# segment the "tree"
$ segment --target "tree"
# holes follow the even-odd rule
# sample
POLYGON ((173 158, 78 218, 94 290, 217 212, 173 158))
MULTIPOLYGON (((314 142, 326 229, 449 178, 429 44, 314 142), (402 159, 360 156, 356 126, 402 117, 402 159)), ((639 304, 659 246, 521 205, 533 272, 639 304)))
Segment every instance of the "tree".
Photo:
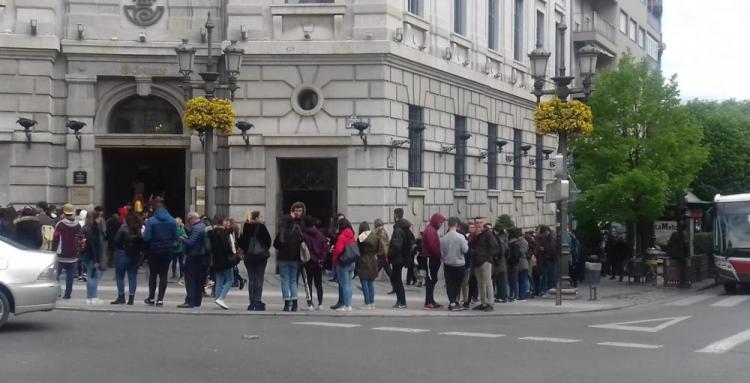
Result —
POLYGON ((709 149, 709 155, 693 184, 693 191, 702 199, 711 201, 717 193, 730 194, 746 192, 750 192, 750 125, 750 101, 740 101, 731 100, 722 102, 694 100, 688 103, 687 107, 703 127, 704 143, 709 149))
POLYGON ((512 229, 516 227, 512 219, 509 215, 505 214, 504 214, 502 215, 501 215, 496 219, 494 227, 500 229, 508 230, 512 229))
POLYGON ((572 175, 581 191, 572 211, 584 221, 610 221, 627 224, 629 240, 637 242, 639 250, 643 251, 648 243, 642 239, 650 232, 653 221, 661 216, 668 201, 679 191, 689 186, 707 157, 707 151, 702 145, 702 129, 685 107, 680 105, 678 86, 674 78, 667 81, 659 71, 651 70, 645 61, 636 62, 627 54, 620 62, 618 68, 603 71, 597 78, 590 102, 594 118, 594 128, 592 136, 575 138, 572 145, 576 166, 572 175))

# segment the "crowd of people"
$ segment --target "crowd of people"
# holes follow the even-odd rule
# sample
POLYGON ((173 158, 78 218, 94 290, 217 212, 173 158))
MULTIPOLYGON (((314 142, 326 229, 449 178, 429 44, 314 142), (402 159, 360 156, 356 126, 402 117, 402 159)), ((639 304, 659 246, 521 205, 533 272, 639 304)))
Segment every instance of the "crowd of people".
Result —
POLYGON ((163 306, 170 268, 174 277, 185 290, 185 300, 178 308, 200 307, 207 296, 218 306, 228 310, 226 299, 232 288, 248 288, 249 311, 264 311, 263 288, 272 247, 276 255, 276 271, 280 277, 284 311, 321 310, 323 303, 323 275, 329 270, 338 286, 338 298, 331 310, 352 311, 353 279, 359 279, 365 309, 375 309, 375 279, 383 272, 389 277, 394 309, 407 309, 405 284, 424 288, 424 310, 441 310, 435 290, 442 266, 448 311, 470 310, 492 311, 495 304, 518 301, 545 295, 557 282, 556 238, 548 226, 539 226, 535 231, 523 232, 517 228, 507 228, 476 218, 466 220, 434 214, 421 232, 417 233, 400 208, 394 210, 394 226, 389 234, 382 219, 360 223, 356 232, 346 215, 336 214, 329 228, 323 228, 320 220, 306 214, 306 207, 302 202, 293 203, 288 214, 280 219, 273 238, 258 211, 247 212, 241 224, 220 214, 210 219, 193 212, 188 213, 185 223, 169 214, 163 199, 157 197, 149 201, 147 206, 125 206, 106 219, 100 207, 89 213, 68 203, 59 209, 42 202, 17 212, 11 207, 0 210, 0 234, 28 248, 55 251, 58 255, 58 277, 66 275, 62 299, 70 299, 75 278, 86 282, 86 304, 101 304, 97 291, 103 270, 114 268, 118 297, 110 303, 133 305, 137 289, 139 271, 146 263, 148 270, 148 293, 145 305, 163 306), (238 267, 241 263, 246 267, 247 279, 243 278, 238 267), (300 296, 304 296, 306 307, 299 307, 300 296))

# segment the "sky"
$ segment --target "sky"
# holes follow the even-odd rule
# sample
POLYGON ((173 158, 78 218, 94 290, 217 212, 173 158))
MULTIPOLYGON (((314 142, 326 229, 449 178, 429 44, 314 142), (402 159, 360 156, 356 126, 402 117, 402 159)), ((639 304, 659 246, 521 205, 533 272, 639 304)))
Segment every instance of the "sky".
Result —
POLYGON ((750 0, 664 0, 664 11, 662 20, 663 36, 666 47, 662 59, 662 69, 666 77, 676 74, 683 100, 690 100, 695 98, 717 100, 735 99, 750 100, 750 28, 750 0))

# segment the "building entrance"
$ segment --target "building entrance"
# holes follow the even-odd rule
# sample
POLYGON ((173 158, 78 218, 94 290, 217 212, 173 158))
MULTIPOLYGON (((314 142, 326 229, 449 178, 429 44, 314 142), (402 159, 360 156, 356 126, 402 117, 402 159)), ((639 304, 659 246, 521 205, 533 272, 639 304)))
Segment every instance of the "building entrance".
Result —
POLYGON ((278 159, 278 164, 281 186, 279 212, 282 215, 288 214, 291 204, 297 201, 305 202, 307 209, 307 214, 321 220, 321 229, 327 229, 337 209, 337 158, 295 158, 293 159, 278 159))
POLYGON ((104 207, 108 215, 113 214, 120 207, 141 197, 145 207, 152 196, 159 196, 165 199, 168 209, 172 215, 181 217, 185 215, 186 188, 186 154, 185 149, 179 148, 103 148, 102 153, 104 172, 104 207))

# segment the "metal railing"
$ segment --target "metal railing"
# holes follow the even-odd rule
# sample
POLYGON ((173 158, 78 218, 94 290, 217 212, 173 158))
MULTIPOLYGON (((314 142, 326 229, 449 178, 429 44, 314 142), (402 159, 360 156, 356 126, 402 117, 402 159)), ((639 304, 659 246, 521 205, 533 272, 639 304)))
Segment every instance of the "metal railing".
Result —
POLYGON ((614 24, 600 15, 596 12, 589 12, 587 13, 579 13, 573 14, 573 22, 574 28, 573 32, 596 32, 598 33, 608 40, 614 43, 616 38, 616 28, 614 24))

